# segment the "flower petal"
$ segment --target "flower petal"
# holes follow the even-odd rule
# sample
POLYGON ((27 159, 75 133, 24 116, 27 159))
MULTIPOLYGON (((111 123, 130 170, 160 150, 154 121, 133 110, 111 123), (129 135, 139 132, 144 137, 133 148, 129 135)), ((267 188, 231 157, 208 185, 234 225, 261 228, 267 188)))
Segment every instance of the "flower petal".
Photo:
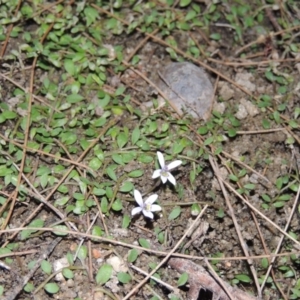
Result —
POLYGON ((143 208, 144 204, 141 193, 137 190, 134 190, 134 197, 136 201, 141 208, 143 208))
POLYGON ((158 204, 154 204, 151 206, 151 210, 152 212, 157 211, 161 211, 162 210, 161 206, 157 205, 158 204))
POLYGON ((158 151, 157 150, 157 155, 159 163, 162 169, 165 165, 165 161, 162 153, 158 151))
POLYGON ((145 204, 152 204, 157 200, 158 196, 157 194, 152 194, 154 195, 149 196, 145 202, 145 204))
POLYGON ((176 181, 174 177, 170 172, 169 175, 167 178, 174 186, 176 185, 176 181))
POLYGON ((158 178, 160 175, 161 174, 161 170, 159 169, 157 170, 155 170, 152 176, 153 180, 155 178, 158 178))
POLYGON ((172 162, 167 166, 168 170, 169 170, 173 169, 177 167, 182 164, 182 161, 181 160, 177 160, 172 162))
POLYGON ((144 216, 149 218, 153 219, 154 217, 153 213, 150 211, 148 211, 144 209, 143 212, 144 216))
POLYGON ((162 176, 161 175, 161 179, 164 184, 167 182, 168 177, 162 176))
POLYGON ((140 207, 136 207, 132 209, 131 214, 132 216, 137 214, 141 212, 143 209, 140 207))

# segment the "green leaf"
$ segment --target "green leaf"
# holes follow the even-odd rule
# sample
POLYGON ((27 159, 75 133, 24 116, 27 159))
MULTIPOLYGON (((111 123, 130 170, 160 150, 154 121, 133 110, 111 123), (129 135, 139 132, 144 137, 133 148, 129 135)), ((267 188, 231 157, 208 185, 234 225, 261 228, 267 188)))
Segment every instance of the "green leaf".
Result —
POLYGON ((127 144, 128 140, 128 136, 125 132, 121 132, 117 137, 117 143, 120 149, 121 148, 122 148, 127 144))
POLYGON ((244 274, 237 274, 239 275, 235 275, 235 278, 242 282, 249 283, 251 282, 251 280, 249 276, 244 274))
POLYGON ((289 187, 292 191, 296 193, 297 192, 299 188, 299 184, 291 184, 289 187))
POLYGON ((236 175, 232 174, 230 174, 229 177, 229 179, 235 182, 239 181, 238 180, 238 177, 236 175))
MULTIPOLYGON (((24 288, 24 291, 28 293, 32 292, 34 289, 34 285, 31 283, 27 283, 24 288)), ((1 297, 1 292, 0 295, 1 297)))
POLYGON ((284 274, 284 278, 290 278, 295 276, 295 274, 293 270, 290 270, 285 273, 284 274))
POLYGON ((253 184, 247 183, 249 184, 245 184, 244 187, 244 188, 248 190, 252 190, 255 189, 255 185, 253 184))
POLYGON ((75 74, 75 66, 73 61, 72 60, 66 59, 64 62, 64 66, 67 72, 72 76, 75 74))
POLYGON ((207 134, 208 130, 209 129, 205 126, 201 126, 197 131, 199 134, 203 135, 207 134))
POLYGON ((137 159, 138 159, 139 162, 146 163, 144 164, 151 163, 153 161, 153 157, 150 155, 144 154, 144 153, 140 155, 139 155, 137 159))
POLYGON ((184 272, 179 278, 177 282, 177 285, 178 287, 183 286, 187 283, 189 277, 188 273, 184 272))
POLYGON ((144 151, 149 151, 150 149, 149 143, 147 141, 143 140, 140 140, 135 144, 139 147, 144 151))
POLYGON ((62 272, 63 276, 67 279, 70 279, 74 278, 74 275, 73 271, 67 268, 64 268, 62 272))
POLYGON ((102 197, 101 202, 101 209, 102 213, 107 213, 108 211, 108 202, 106 197, 102 197))
POLYGON ((69 190, 67 186, 63 185, 60 185, 58 188, 58 190, 59 192, 64 194, 68 193, 69 190))
POLYGON ((105 190, 101 188, 96 188, 96 186, 93 190, 93 194, 97 196, 102 196, 106 194, 106 191, 105 190))
POLYGON ((201 208, 199 204, 197 203, 193 203, 191 209, 191 215, 194 216, 198 216, 201 211, 201 208))
POLYGON ((104 284, 111 278, 113 270, 112 266, 108 264, 103 264, 99 270, 98 271, 96 276, 96 280, 97 284, 103 285, 104 284))
POLYGON ((78 94, 70 94, 72 95, 68 95, 66 98, 66 101, 70 103, 77 103, 83 100, 84 98, 84 97, 78 94))
POLYGON ((299 127, 298 123, 294 120, 290 120, 289 122, 289 126, 291 126, 293 128, 298 128, 299 127))
POLYGON ((2 114, 2 115, 6 120, 9 119, 13 119, 17 117, 17 114, 15 112, 11 111, 4 111, 2 114))
POLYGON ((208 138, 204 141, 204 145, 206 146, 210 144, 214 141, 214 137, 212 136, 208 138))
POLYGON ((13 170, 12 170, 8 168, 4 165, 3 165, 1 166, 0 167, 0 177, 3 177, 13 173, 13 170))
POLYGON ((103 234, 103 232, 100 226, 96 225, 94 225, 92 229, 92 235, 97 236, 102 236, 103 234))
POLYGON ((45 288, 45 289, 48 293, 53 294, 57 293, 59 290, 59 286, 55 283, 49 283, 47 284, 46 284, 44 288, 45 288))
POLYGON ((284 206, 285 204, 286 203, 282 201, 278 201, 278 202, 273 203, 273 206, 276 208, 280 208, 284 206))
POLYGON ((95 171, 99 169, 101 167, 102 163, 102 161, 100 160, 96 157, 92 159, 89 163, 89 167, 91 167, 91 169, 95 170, 95 171))
POLYGON ((265 202, 270 202, 271 200, 270 196, 266 194, 264 194, 263 193, 262 198, 265 202))
POLYGON ((106 189, 106 195, 108 199, 112 199, 114 194, 113 189, 109 186, 107 186, 106 189))
POLYGON ((131 64, 134 65, 135 65, 140 61, 140 57, 138 55, 134 55, 132 59, 132 60, 131 64))
POLYGON ((44 260, 41 262, 41 268, 45 274, 46 273, 48 275, 50 275, 52 271, 52 267, 50 263, 48 261, 44 260))
POLYGON ((211 39, 216 40, 220 40, 221 36, 220 33, 212 33, 210 36, 211 39))
POLYGON ((123 272, 119 272, 117 275, 117 277, 120 283, 121 282, 123 284, 129 283, 131 280, 131 276, 127 273, 123 272))
POLYGON ((67 231, 68 229, 69 228, 65 225, 55 225, 53 228, 54 230, 53 233, 58 236, 64 236, 68 235, 68 233, 59 231, 60 230, 62 230, 67 231), (58 229, 57 232, 55 229, 58 229))
POLYGON ((0 248, 0 255, 2 255, 7 254, 13 252, 9 249, 7 248, 0 248))
POLYGON ((217 217, 220 218, 224 218, 225 214, 223 209, 221 208, 220 208, 217 213, 217 217))
POLYGON ((291 288, 292 293, 293 293, 290 297, 290 299, 300 299, 300 292, 299 288, 291 288))
POLYGON ((144 171, 142 170, 136 170, 132 171, 129 173, 128 174, 129 177, 136 178, 141 177, 144 173, 144 171))
POLYGON ((132 262, 136 261, 137 258, 139 254, 137 250, 138 249, 131 249, 129 252, 127 260, 129 261, 127 262, 134 263, 132 262))
MULTIPOLYGON (((44 225, 44 221, 40 219, 37 219, 33 221, 28 225, 28 228, 33 227, 42 228, 44 225)), ((23 240, 27 238, 33 233, 37 232, 37 230, 32 230, 26 229, 21 232, 21 239, 23 240)))
POLYGON ((43 174, 40 178, 40 183, 42 188, 45 189, 46 185, 47 187, 49 177, 48 174, 43 174))
POLYGON ((271 71, 267 71, 266 73, 265 71, 265 75, 268 80, 272 82, 275 80, 275 76, 271 71))
POLYGON ((66 256, 68 263, 70 266, 73 265, 74 259, 74 257, 72 253, 68 252, 66 255, 66 256))
POLYGON ((291 199, 291 195, 289 194, 284 194, 280 196, 279 196, 278 200, 283 201, 287 201, 291 199))
POLYGON ((277 111, 276 110, 273 114, 274 119, 278 125, 280 122, 280 113, 277 111))
POLYGON ((134 151, 129 152, 131 153, 122 153, 122 159, 125 164, 132 162, 135 158, 136 156, 136 152, 134 151))
POLYGON ((263 119, 262 121, 262 125, 264 129, 270 129, 271 125, 270 121, 266 119, 263 119))
POLYGON ((135 127, 132 133, 131 141, 133 145, 139 140, 140 136, 140 129, 137 127, 135 127))
POLYGON ((131 221, 131 219, 128 215, 124 215, 123 217, 122 224, 122 228, 126 228, 124 229, 128 228, 131 221))
POLYGON ((189 21, 196 17, 197 13, 195 12, 197 11, 191 10, 186 14, 185 19, 185 21, 189 21))
POLYGON ((134 188, 134 184, 133 186, 132 182, 128 181, 125 181, 125 183, 124 181, 120 187, 119 191, 121 192, 125 192, 126 193, 132 191, 134 188))
POLYGON ((113 4, 113 7, 117 9, 121 8, 123 1, 124 0, 115 0, 113 4))
POLYGON ((181 213, 181 209, 178 205, 178 207, 175 207, 170 214, 168 218, 169 220, 173 220, 177 218, 180 214, 181 213))
POLYGON ((123 207, 122 205, 122 201, 120 199, 116 199, 112 205, 112 209, 115 211, 121 211, 123 207))
POLYGON ((119 154, 114 154, 113 153, 112 158, 114 161, 116 163, 120 165, 124 165, 124 163, 121 155, 119 154))
POLYGON ((96 9, 93 8, 89 6, 86 6, 84 9, 84 13, 86 17, 86 26, 88 27, 92 24, 94 23, 97 18, 98 16, 99 18, 99 14, 96 9))
POLYGON ((158 240, 162 245, 165 241, 165 232, 163 231, 159 233, 157 239, 158 237, 158 240))
POLYGON ((55 200, 55 206, 64 206, 70 199, 70 197, 68 196, 64 196, 55 200))
POLYGON ((235 137, 237 133, 235 129, 229 129, 228 132, 228 136, 231 137, 235 137))
POLYGON ((267 258, 263 258, 261 261, 261 265, 264 269, 268 268, 269 264, 269 262, 267 258))
POLYGON ((193 0, 180 0, 179 6, 181 7, 185 7, 189 5, 192 1, 193 0))
POLYGON ((76 134, 70 132, 66 132, 66 133, 61 134, 61 138, 62 142, 66 144, 66 145, 70 145, 74 144, 77 140, 78 139, 76 134))
POLYGON ((83 261, 87 258, 88 252, 87 246, 83 245, 81 246, 80 247, 78 251, 78 255, 77 253, 79 260, 85 262, 83 261))
POLYGON ((143 247, 149 249, 150 249, 150 245, 149 241, 145 240, 147 239, 141 238, 139 240, 139 244, 143 247))
POLYGON ((185 146, 180 143, 175 142, 173 145, 172 150, 172 152, 174 155, 179 154, 182 152, 185 147, 185 146))
POLYGON ((126 89, 126 87, 124 86, 120 86, 120 88, 119 86, 115 92, 115 96, 119 96, 123 94, 126 89))
POLYGON ((113 166, 109 166, 106 170, 107 175, 112 179, 112 180, 117 181, 117 179, 116 175, 114 171, 115 167, 113 166))
POLYGON ((277 189, 281 190, 280 189, 282 188, 283 184, 283 179, 284 178, 280 177, 278 179, 277 177, 276 184, 275 182, 277 189))

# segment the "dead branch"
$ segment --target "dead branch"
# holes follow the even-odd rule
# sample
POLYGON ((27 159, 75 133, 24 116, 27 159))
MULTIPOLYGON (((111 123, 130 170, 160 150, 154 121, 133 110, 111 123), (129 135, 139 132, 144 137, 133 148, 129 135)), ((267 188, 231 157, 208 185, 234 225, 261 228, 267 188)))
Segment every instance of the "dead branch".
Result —
MULTIPOLYGON (((221 300, 228 300, 230 299, 219 284, 215 280, 204 268, 196 264, 189 260, 178 258, 171 258, 168 263, 169 265, 180 273, 187 272, 189 275, 189 279, 190 289, 188 293, 188 300, 198 300, 199 290, 204 289, 209 290, 221 300)), ((241 290, 235 287, 230 286, 227 282, 223 282, 223 285, 225 285, 232 296, 233 296, 238 300, 256 300, 257 298, 252 296, 241 290)))

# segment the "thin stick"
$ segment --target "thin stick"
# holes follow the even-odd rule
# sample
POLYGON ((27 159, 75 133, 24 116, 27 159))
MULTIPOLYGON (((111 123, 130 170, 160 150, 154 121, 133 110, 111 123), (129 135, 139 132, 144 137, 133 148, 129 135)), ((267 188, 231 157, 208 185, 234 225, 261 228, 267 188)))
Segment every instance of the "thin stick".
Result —
MULTIPOLYGON (((77 248, 77 252, 76 250, 74 257, 73 256, 73 261, 74 263, 77 258, 78 253, 85 239, 86 238, 82 238, 77 248)), ((98 211, 92 222, 89 226, 87 230, 86 229, 86 233, 88 233, 94 224, 99 214, 99 213, 98 211)))
POLYGON ((286 129, 282 127, 283 128, 276 128, 265 130, 248 131, 238 131, 235 133, 240 134, 244 134, 242 135, 249 134, 261 134, 270 133, 278 131, 282 131, 286 129))
POLYGON ((41 254, 40 258, 38 259, 33 267, 23 279, 21 283, 18 285, 13 285, 11 293, 5 298, 2 300, 12 300, 17 299, 18 294, 20 293, 23 288, 34 274, 38 268, 39 268, 42 261, 48 257, 57 245, 62 239, 63 238, 57 238, 53 241, 52 241, 45 251, 41 254))
MULTIPOLYGON (((298 189, 290 215, 285 226, 284 231, 285 232, 287 231, 289 227, 293 216, 295 212, 297 206, 300 193, 300 187, 299 185, 298 189)), ((273 257, 267 271, 261 286, 261 290, 263 290, 271 270, 273 267, 274 262, 276 258, 277 257, 273 257)), ((285 235, 282 235, 277 246, 275 253, 276 254, 278 253, 281 247, 285 235)))
POLYGON ((249 207, 264 219, 278 230, 286 237, 291 240, 299 247, 300 247, 300 242, 296 240, 296 239, 289 235, 276 224, 271 220, 268 218, 256 208, 249 202, 236 191, 231 185, 221 178, 222 182, 239 198, 249 207))
POLYGON ((257 171, 252 168, 243 162, 241 161, 236 157, 235 157, 228 153, 224 151, 222 151, 222 155, 223 154, 233 160, 238 164, 239 164, 249 170, 257 175, 269 184, 271 184, 271 182, 264 176, 257 171))
MULTIPOLYGON (((179 292, 177 288, 175 288, 172 286, 157 278, 153 276, 150 276, 151 279, 152 279, 162 285, 166 287, 167 289, 176 293, 179 294, 179 292)), ((149 273, 148 273, 141 269, 137 267, 132 264, 130 264, 130 267, 133 269, 146 276, 149 276, 149 273)))
POLYGON ((72 160, 61 157, 58 156, 50 153, 45 152, 41 150, 28 147, 23 146, 25 145, 20 144, 15 141, 5 137, 5 136, 0 133, 0 136, 3 140, 23 149, 24 148, 25 150, 34 154, 38 153, 45 156, 51 157, 57 160, 67 162, 71 164, 71 165, 75 165, 81 168, 87 169, 88 171, 92 172, 92 169, 84 164, 79 162, 73 161, 72 160))
POLYGON ((208 205, 206 205, 201 212, 197 217, 192 224, 170 252, 167 255, 157 266, 157 267, 152 270, 133 290, 122 299, 124 300, 128 299, 139 290, 139 288, 143 286, 155 272, 157 272, 168 260, 180 245, 181 245, 185 238, 190 232, 194 226, 202 216, 208 207, 208 205))
POLYGON ((230 291, 228 290, 226 286, 217 273, 216 273, 207 259, 204 259, 204 261, 209 270, 210 273, 214 278, 222 287, 231 300, 234 300, 234 298, 230 291))
MULTIPOLYGON (((66 234, 93 239, 106 243, 121 246, 127 247, 131 249, 136 249, 150 253, 153 253, 157 255, 165 256, 169 254, 169 252, 155 250, 123 242, 93 235, 74 231, 58 229, 59 228, 43 227, 45 228, 35 227, 30 227, 31 230, 34 230, 46 232, 60 232, 66 234)), ((241 261, 239 260, 258 259, 274 257, 281 257, 295 255, 299 255, 300 251, 294 251, 292 252, 288 252, 277 254, 260 255, 245 257, 246 256, 228 257, 214 257, 196 256, 178 253, 172 253, 173 257, 183 258, 193 260, 204 260, 205 258, 210 261, 211 260, 226 261, 230 260, 231 261, 236 260, 241 261)), ((0 230, 0 234, 12 232, 20 232, 29 229, 25 227, 20 227, 18 228, 0 230)), ((286 233, 278 227, 278 231, 279 230, 285 234, 288 238, 294 241, 298 244, 300 244, 286 233)), ((273 222, 265 217, 264 218, 271 222, 273 222)))
MULTIPOLYGON (((212 156, 209 156, 209 160, 212 167, 221 187, 222 191, 223 194, 225 198, 226 204, 228 208, 233 222, 242 248, 244 252, 245 256, 249 257, 250 256, 248 250, 246 246, 246 243, 241 233, 239 224, 238 223, 232 206, 229 200, 227 191, 224 186, 222 177, 220 175, 219 169, 215 160, 212 156)), ((247 261, 249 265, 258 293, 258 295, 261 299, 261 291, 256 271, 253 265, 253 261, 249 258, 247 261)))

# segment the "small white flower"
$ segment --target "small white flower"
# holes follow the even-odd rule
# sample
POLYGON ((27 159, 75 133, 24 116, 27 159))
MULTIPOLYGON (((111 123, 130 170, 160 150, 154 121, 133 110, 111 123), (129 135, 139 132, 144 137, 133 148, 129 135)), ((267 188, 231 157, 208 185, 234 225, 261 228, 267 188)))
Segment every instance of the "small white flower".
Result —
POLYGON ((152 177, 153 179, 156 178, 161 177, 162 182, 165 183, 166 183, 168 179, 174 186, 176 185, 176 181, 174 177, 169 171, 181 165, 182 161, 178 160, 172 162, 167 165, 165 165, 165 161, 162 153, 158 151, 157 154, 158 160, 161 167, 161 169, 155 170, 152 177))
POLYGON ((157 200, 158 196, 159 195, 154 194, 147 198, 145 202, 144 202, 141 194, 138 190, 134 190, 134 197, 139 206, 140 207, 137 207, 133 208, 131 214, 134 215, 141 212, 145 215, 143 216, 153 219, 154 216, 152 212, 161 210, 161 208, 159 205, 155 204, 152 204, 157 200))

